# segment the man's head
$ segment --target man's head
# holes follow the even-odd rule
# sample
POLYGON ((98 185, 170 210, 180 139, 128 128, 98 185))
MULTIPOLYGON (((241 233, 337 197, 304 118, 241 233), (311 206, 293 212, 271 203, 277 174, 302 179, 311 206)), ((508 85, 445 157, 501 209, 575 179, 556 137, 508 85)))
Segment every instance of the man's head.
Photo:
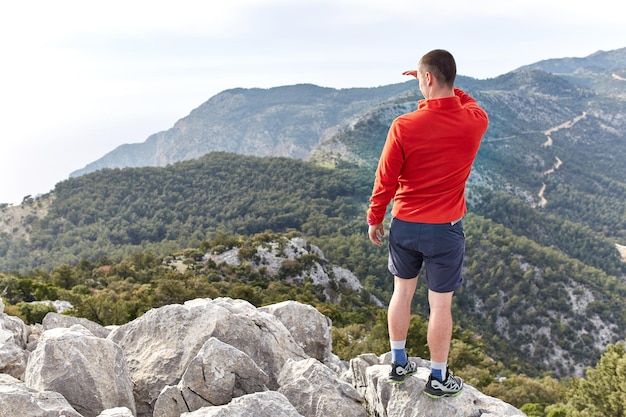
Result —
POLYGON ((447 51, 441 49, 437 49, 429 52, 422 57, 419 62, 417 72, 421 90, 425 98, 434 98, 433 93, 433 89, 439 89, 448 90, 453 89, 456 75, 456 64, 453 56, 447 51))

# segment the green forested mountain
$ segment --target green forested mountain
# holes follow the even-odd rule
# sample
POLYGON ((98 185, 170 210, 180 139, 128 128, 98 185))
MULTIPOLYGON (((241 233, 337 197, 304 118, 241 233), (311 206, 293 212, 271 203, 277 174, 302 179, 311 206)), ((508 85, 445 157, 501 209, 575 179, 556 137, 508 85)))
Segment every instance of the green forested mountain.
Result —
MULTIPOLYGON (((372 246, 366 238, 364 217, 376 163, 390 123, 395 116, 414 109, 419 98, 416 82, 376 88, 336 90, 304 85, 265 90, 231 90, 212 98, 168 131, 153 135, 143 145, 117 149, 86 171, 58 184, 48 196, 25 200, 21 207, 0 207, 0 271, 13 276, 16 287, 32 288, 32 277, 42 276, 57 283, 78 283, 63 276, 88 275, 93 268, 122 262, 124 258, 147 252, 158 258, 189 248, 201 248, 221 233, 247 237, 265 231, 298 233, 323 250, 328 262, 345 267, 357 276, 370 294, 387 301, 391 288, 385 249, 372 246), (65 264, 80 272, 58 272, 65 264), (105 168, 110 161, 122 164, 117 168, 105 168)), ((619 72, 626 64, 615 52, 610 60, 600 53, 595 68, 586 59, 584 71, 568 67, 569 74, 554 74, 538 68, 527 68, 484 81, 459 76, 458 85, 471 93, 489 111, 490 123, 468 186, 466 284, 454 299, 458 328, 482 335, 485 352, 505 366, 535 376, 547 371, 559 376, 578 374, 596 362, 608 344, 625 339, 626 319, 624 311, 626 266, 615 245, 626 245, 626 117, 626 101, 613 86, 594 89, 593 70, 600 77, 619 72)), ((414 311, 427 315, 425 289, 420 285, 414 311)), ((82 280, 76 291, 90 292, 82 280)), ((132 278, 143 284, 146 278, 132 278)))
MULTIPOLYGON (((102 256, 117 257, 137 249, 154 249, 161 253, 187 246, 198 246, 200 242, 220 230, 246 235, 268 230, 281 231, 297 229, 309 234, 320 235, 334 233, 333 227, 346 228, 345 221, 359 217, 363 209, 364 196, 368 193, 368 179, 357 170, 334 170, 323 168, 294 159, 277 157, 258 158, 226 153, 211 153, 199 159, 177 163, 163 168, 107 169, 59 183, 48 198, 52 200, 46 215, 39 220, 35 215, 23 220, 28 223, 28 238, 13 239, 6 233, 0 251, 0 268, 4 270, 43 268, 49 269, 61 263, 75 263, 81 259, 96 260, 102 256)), ((24 202, 35 206, 38 201, 24 202)))

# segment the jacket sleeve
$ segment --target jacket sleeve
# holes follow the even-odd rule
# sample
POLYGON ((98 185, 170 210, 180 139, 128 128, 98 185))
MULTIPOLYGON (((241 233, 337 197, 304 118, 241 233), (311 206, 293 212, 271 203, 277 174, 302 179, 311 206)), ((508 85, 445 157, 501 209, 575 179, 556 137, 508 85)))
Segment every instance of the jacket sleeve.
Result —
POLYGON ((367 214, 367 222, 371 225, 383 223, 387 208, 394 196, 398 185, 398 178, 402 169, 404 157, 400 140, 400 133, 401 127, 396 118, 392 124, 388 133, 386 141, 382 151, 377 170, 369 207, 367 214))
POLYGON ((483 119, 488 123, 488 118, 487 114, 484 109, 481 108, 474 98, 469 95, 459 88, 455 87, 454 90, 455 95, 460 98, 461 104, 463 107, 469 110, 473 113, 475 117, 483 119))

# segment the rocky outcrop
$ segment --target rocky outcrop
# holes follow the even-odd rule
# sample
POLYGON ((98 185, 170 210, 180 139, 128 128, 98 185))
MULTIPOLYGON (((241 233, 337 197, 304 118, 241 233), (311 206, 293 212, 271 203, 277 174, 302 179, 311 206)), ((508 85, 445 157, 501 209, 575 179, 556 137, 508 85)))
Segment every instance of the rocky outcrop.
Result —
POLYGON ((191 412, 181 414, 181 417, 248 417, 252 416, 259 417, 303 417, 289 401, 286 397, 278 392, 272 391, 267 391, 261 393, 248 395, 234 399, 228 404, 223 406, 204 408, 191 412))
POLYGON ((279 377, 279 392, 284 394, 303 416, 330 416, 353 417, 367 417, 363 405, 363 397, 350 385, 317 360, 312 359, 297 361, 289 360, 285 365, 279 377))
POLYGON ((267 312, 279 319, 308 357, 314 358, 324 363, 339 362, 334 360, 332 352, 332 342, 331 333, 332 321, 327 317, 322 315, 312 306, 287 301, 260 308, 261 311, 267 312))
MULTIPOLYGON (((276 276, 279 272, 284 261, 300 259, 304 256, 311 255, 319 260, 307 262, 308 266, 299 274, 290 278, 297 282, 302 282, 306 279, 311 279, 314 284, 323 286, 326 299, 332 302, 341 302, 340 295, 329 289, 334 285, 341 285, 358 292, 363 289, 363 285, 351 271, 325 262, 324 252, 318 247, 311 244, 302 237, 293 237, 286 241, 280 242, 275 241, 260 245, 255 248, 256 252, 252 261, 248 260, 243 262, 258 271, 260 267, 271 276, 276 276)), ((220 253, 207 253, 202 261, 197 263, 201 265, 207 258, 218 264, 224 263, 237 266, 243 264, 240 256, 240 247, 235 247, 220 253)), ((182 272, 187 268, 189 260, 180 257, 167 263, 182 272)), ((383 307, 383 303, 374 296, 370 295, 372 301, 383 307)))
POLYGON ((157 399, 154 409, 153 417, 175 417, 186 411, 198 409, 209 406, 216 406, 228 404, 232 399, 253 393, 267 391, 267 387, 270 377, 245 353, 223 342, 212 336, 203 346, 195 357, 188 365, 180 381, 175 387, 169 386, 162 389, 157 399))
POLYGON ((181 305, 171 305, 151 310, 138 319, 112 330, 79 319, 49 314, 42 325, 27 327, 17 318, 6 315, 0 300, 0 364, 23 363, 0 368, 0 417, 181 417, 247 416, 264 417, 379 417, 498 416, 503 417, 524 416, 522 412, 499 400, 485 396, 469 385, 459 397, 434 401, 422 394, 429 363, 417 358, 422 368, 400 388, 387 383, 389 356, 362 355, 348 363, 340 361, 331 351, 330 320, 312 307, 291 301, 259 308, 239 299, 194 299, 181 305))
POLYGON ((200 299, 187 302, 183 305, 171 305, 149 311, 141 317, 112 331, 108 338, 122 347, 127 355, 130 375, 135 385, 135 392, 137 400, 137 411, 139 415, 148 415, 164 387, 177 384, 187 368, 209 338, 214 337, 249 356, 269 377, 267 384, 268 388, 273 390, 277 389, 277 376, 287 359, 305 359, 307 356, 285 327, 276 317, 258 310, 248 302, 228 299, 200 299))
POLYGON ((25 372, 28 356, 28 351, 26 350, 28 339, 28 328, 20 319, 4 314, 4 304, 0 298, 0 373, 7 374, 19 378, 25 372))
POLYGON ((42 322, 43 331, 56 328, 68 328, 76 325, 80 325, 87 329, 95 336, 105 338, 108 336, 111 330, 89 320, 51 312, 51 313, 46 314, 42 322))
POLYGON ((124 352, 120 346, 109 340, 97 337, 80 325, 75 325, 69 328, 57 328, 44 331, 37 347, 30 356, 24 378, 26 386, 41 391, 53 391, 63 395, 74 408, 85 417, 95 417, 103 410, 120 406, 124 406, 135 412, 135 403, 133 393, 133 386, 127 367, 127 361, 124 352), (88 387, 89 393, 85 392, 88 387))
POLYGON ((362 355, 351 361, 351 368, 355 386, 364 399, 364 403, 369 416, 404 417, 467 417, 471 416, 490 417, 506 417, 527 416, 523 412, 504 402, 485 395, 474 388, 466 384, 461 395, 453 398, 433 399, 422 394, 430 372, 428 361, 418 358, 410 358, 418 363, 418 372, 401 385, 395 385, 385 382, 389 373, 390 354, 379 357, 372 355, 362 355))
POLYGON ((42 391, 28 387, 21 381, 7 374, 0 374, 0 415, 5 416, 22 416, 57 417, 61 416, 68 417, 82 417, 69 403, 62 394, 51 391, 42 391))

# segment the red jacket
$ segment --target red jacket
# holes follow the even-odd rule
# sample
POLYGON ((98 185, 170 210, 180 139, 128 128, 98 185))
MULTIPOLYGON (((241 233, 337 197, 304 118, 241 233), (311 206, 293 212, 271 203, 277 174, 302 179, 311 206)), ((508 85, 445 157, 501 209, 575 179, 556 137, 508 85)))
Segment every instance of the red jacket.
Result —
POLYGON ((419 101, 417 110, 396 118, 390 128, 379 162, 367 217, 368 225, 382 223, 389 203, 393 199, 392 216, 405 221, 437 224, 458 220, 466 213, 465 186, 482 139, 488 125, 488 116, 473 98, 456 87, 455 96, 419 101))

